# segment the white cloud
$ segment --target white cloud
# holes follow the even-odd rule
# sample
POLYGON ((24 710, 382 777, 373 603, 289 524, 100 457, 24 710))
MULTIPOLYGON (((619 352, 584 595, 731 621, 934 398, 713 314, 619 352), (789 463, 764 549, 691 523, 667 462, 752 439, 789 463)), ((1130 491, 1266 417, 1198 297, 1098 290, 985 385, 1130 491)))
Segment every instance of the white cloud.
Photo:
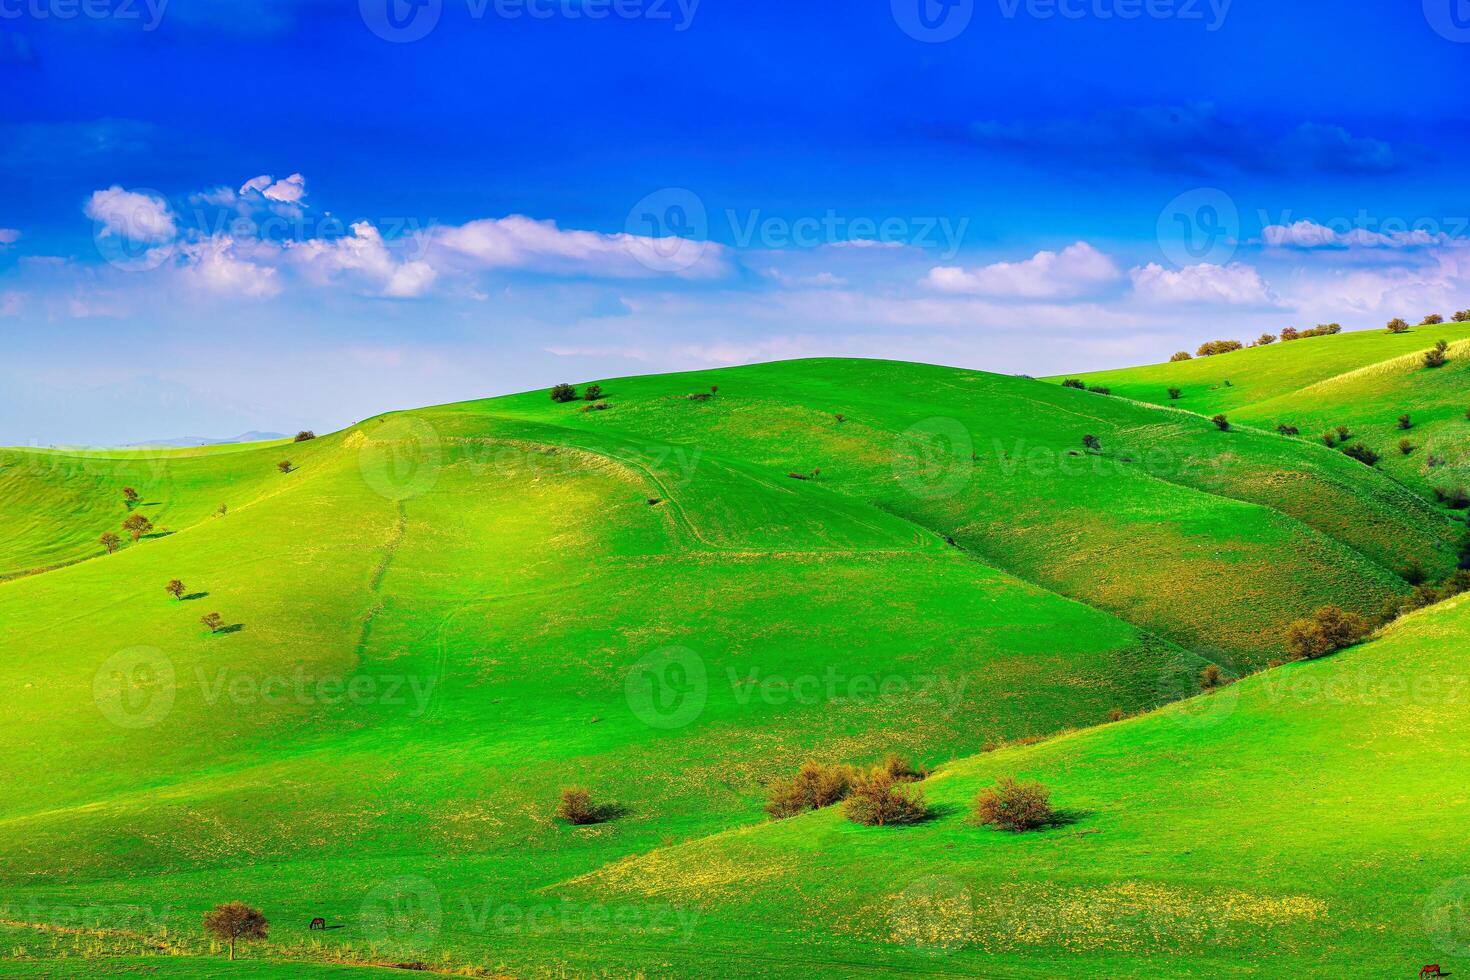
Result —
POLYGON ((305 177, 299 173, 294 173, 288 177, 276 182, 265 188, 262 192, 265 197, 278 202, 294 204, 299 202, 305 197, 305 177))
POLYGON ((1142 300, 1153 303, 1212 303, 1232 305, 1268 304, 1275 299, 1255 268, 1241 263, 1224 266, 1205 263, 1174 270, 1151 263, 1130 271, 1134 292, 1142 300))
POLYGON ((768 278, 784 286, 794 288, 836 288, 846 286, 847 280, 830 272, 826 271, 806 276, 795 276, 785 273, 779 269, 773 267, 765 270, 764 275, 768 278))
POLYGON ((352 273, 370 281, 381 295, 402 298, 422 295, 437 277, 437 272, 423 260, 404 261, 395 256, 377 228, 365 221, 352 224, 350 235, 331 240, 315 239, 287 244, 288 253, 321 282, 331 282, 338 273, 352 273))
POLYGON ((271 266, 257 264, 243 257, 237 249, 236 241, 228 235, 216 235, 198 242, 190 243, 180 248, 185 262, 181 273, 189 284, 210 293, 253 298, 269 298, 280 293, 281 287, 277 270, 271 266))
POLYGON ((153 243, 166 241, 174 237, 177 231, 174 217, 165 200, 148 194, 129 191, 115 185, 109 189, 94 191, 84 208, 86 216, 101 224, 102 235, 120 237, 132 242, 153 243))
POLYGON ((271 201, 286 204, 299 204, 306 195, 306 178, 301 173, 295 173, 278 181, 272 175, 260 175, 245 182, 239 189, 239 196, 260 195, 271 201))
POLYGON ((1268 247, 1305 249, 1326 248, 1385 248, 1394 249, 1424 247, 1445 244, 1453 240, 1448 234, 1420 229, 1410 229, 1376 232, 1357 227, 1337 229, 1308 220, 1301 220, 1287 225, 1267 225, 1262 232, 1262 240, 1268 247))
POLYGON ((924 284, 942 292, 1036 299, 1076 295, 1120 277, 1120 270, 1110 258, 1087 243, 1079 241, 1058 253, 1044 250, 1021 262, 1000 262, 970 270, 955 266, 942 266, 931 269, 924 284))
POLYGON ((4 248, 13 245, 21 238, 22 233, 18 229, 4 228, 0 228, 0 248, 4 248))
POLYGON ((609 277, 641 277, 668 273, 684 278, 702 278, 720 275, 729 270, 722 245, 674 237, 652 238, 623 233, 610 234, 588 231, 560 229, 553 220, 535 220, 519 214, 506 217, 474 220, 461 226, 440 226, 427 233, 431 242, 483 269, 504 268, 576 273, 609 277))

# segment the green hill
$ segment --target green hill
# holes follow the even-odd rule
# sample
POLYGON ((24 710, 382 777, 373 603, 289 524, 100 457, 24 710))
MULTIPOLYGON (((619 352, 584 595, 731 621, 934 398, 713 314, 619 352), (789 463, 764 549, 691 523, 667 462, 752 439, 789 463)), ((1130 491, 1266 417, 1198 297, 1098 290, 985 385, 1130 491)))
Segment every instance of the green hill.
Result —
POLYGON ((1247 973, 1329 976, 1412 976, 1423 962, 1461 963, 1470 947, 1463 915, 1470 865, 1463 848, 1467 766, 1458 747, 1470 732, 1465 636, 1470 629, 1470 596, 1399 621, 1382 639, 1326 660, 1292 664, 1151 715, 954 763, 923 784, 941 817, 900 829, 855 827, 833 809, 668 848, 561 886, 567 894, 618 894, 700 908, 709 921, 741 924, 708 940, 741 964, 742 930, 768 937, 764 949, 793 968, 844 956, 874 968, 998 976, 1217 976, 1247 973), (1020 836, 967 824, 971 798, 1003 774, 1043 781, 1070 816, 1067 825, 1020 836))
MULTIPOLYGON (((795 949, 824 946, 810 968, 838 973, 867 958, 911 965, 918 953, 843 925, 813 937, 845 880, 855 902, 878 898, 862 867, 772 897, 756 940, 722 902, 769 893, 778 876, 721 858, 722 840, 792 840, 788 871, 803 868, 801 835, 833 814, 768 827, 761 812, 765 783, 813 756, 862 762, 895 750, 943 768, 935 793, 1015 751, 998 747, 1092 726, 1193 694, 1207 662, 1241 674, 1281 655, 1285 624, 1327 601, 1370 613, 1410 589, 1398 572, 1415 562, 1437 579, 1453 567, 1462 526, 1398 482, 1321 445, 1242 427, 1224 433, 1199 415, 1025 379, 897 362, 816 360, 602 382, 603 402, 554 403, 543 391, 382 416, 310 442, 167 452, 67 454, 7 450, 0 473, 0 518, 17 531, 0 549, 1 684, 17 694, 0 724, 8 792, 0 800, 1 940, 18 964, 71 952, 26 937, 76 929, 85 948, 134 957, 162 935, 182 954, 204 954, 198 916, 218 901, 241 898, 268 910, 274 928, 251 962, 415 963, 526 972, 694 974, 715 950, 742 975, 787 975, 795 949), (616 820, 577 829, 552 819, 559 790, 577 783, 614 808, 616 820), (125 485, 157 530, 107 556, 96 540, 126 517, 125 485), (661 884, 661 862, 688 857, 679 883, 661 884), (342 929, 306 931, 318 914, 342 929)), ((951 833, 949 818, 911 832, 951 833)))
POLYGON ((1179 408, 1207 416, 1224 411, 1234 422, 1272 431, 1282 424, 1298 427, 1302 439, 1314 440, 1345 425, 1351 434, 1345 445, 1362 444, 1380 454, 1379 468, 1399 480, 1427 491, 1470 489, 1470 353, 1470 323, 1415 326, 1401 335, 1374 330, 1303 339, 1179 362, 1075 375, 1087 384, 1107 386, 1118 396, 1179 408), (1427 369, 1422 355, 1440 339, 1449 343, 1448 363, 1441 368, 1427 369), (1398 419, 1408 413, 1413 428, 1400 429, 1398 419), (1398 446, 1407 437, 1412 449, 1405 455, 1398 446), (1180 399, 1169 398, 1170 387, 1180 389, 1180 399))

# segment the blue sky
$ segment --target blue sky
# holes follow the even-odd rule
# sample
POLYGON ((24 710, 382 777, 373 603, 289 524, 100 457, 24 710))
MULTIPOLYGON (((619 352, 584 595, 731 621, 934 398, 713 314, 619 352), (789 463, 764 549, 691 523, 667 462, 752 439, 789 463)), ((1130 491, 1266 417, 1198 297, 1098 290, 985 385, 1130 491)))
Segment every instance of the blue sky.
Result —
POLYGON ((413 0, 291 4, 220 0, 0 0, 0 443, 39 445, 339 426, 377 412, 581 379, 822 354, 896 357, 1036 374, 1159 360, 1202 341, 1337 320, 1351 329, 1470 306, 1470 191, 1461 176, 1470 138, 1459 79, 1470 58, 1470 11, 1458 0, 1393 4, 1192 0, 413 0))

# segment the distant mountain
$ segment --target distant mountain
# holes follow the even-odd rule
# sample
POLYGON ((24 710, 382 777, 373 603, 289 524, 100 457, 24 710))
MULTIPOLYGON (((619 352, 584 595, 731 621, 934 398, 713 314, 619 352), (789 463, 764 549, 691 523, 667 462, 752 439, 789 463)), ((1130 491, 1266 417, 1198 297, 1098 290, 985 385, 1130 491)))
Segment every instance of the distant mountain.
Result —
POLYGON ((185 448, 278 440, 288 438, 287 434, 273 432, 249 431, 233 437, 224 438, 208 437, 181 437, 149 440, 128 444, 128 448, 142 447, 147 446, 185 448))

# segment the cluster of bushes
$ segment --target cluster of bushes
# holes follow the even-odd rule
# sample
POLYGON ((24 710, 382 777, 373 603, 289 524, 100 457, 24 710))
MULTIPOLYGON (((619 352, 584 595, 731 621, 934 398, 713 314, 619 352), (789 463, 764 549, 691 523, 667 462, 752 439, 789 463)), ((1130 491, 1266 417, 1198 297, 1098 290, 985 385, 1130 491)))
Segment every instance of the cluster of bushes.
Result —
POLYGON ((1325 606, 1318 609, 1312 616, 1294 621, 1286 628, 1285 645, 1293 660, 1315 659, 1354 645, 1362 641, 1371 630, 1369 622, 1360 614, 1344 611, 1336 606, 1325 606))
POLYGON ((1193 356, 1186 351, 1177 351, 1169 359, 1170 363, 1185 361, 1193 359, 1193 356))
POLYGON ((1346 455, 1368 466, 1375 466, 1380 457, 1377 452, 1361 443, 1355 443, 1351 445, 1343 447, 1341 451, 1346 455))
POLYGON ((1462 310, 1453 314, 1452 319, 1455 322, 1470 322, 1470 310, 1462 310))
POLYGON ((1266 346, 1276 342, 1277 336, 1267 333, 1262 333, 1252 345, 1256 347, 1266 346))
POLYGON ((1437 341, 1434 347, 1423 355, 1424 363, 1427 368, 1437 368, 1443 366, 1448 360, 1447 356, 1448 342, 1442 339, 1437 341))
POLYGON ((1214 340, 1202 344, 1197 351, 1197 356, 1206 357, 1243 349, 1244 345, 1239 340, 1214 340))
MULTIPOLYGON (((917 784, 929 774, 896 754, 889 754, 882 762, 866 769, 808 761, 790 778, 774 780, 769 786, 766 812, 774 819, 782 819, 840 804, 847 820, 867 826, 909 825, 926 819, 931 813, 917 784)), ((1050 790, 1038 782, 1020 782, 1011 777, 1003 777, 994 785, 980 792, 972 802, 971 823, 1010 832, 1022 832, 1052 825, 1059 820, 1050 803, 1050 790)))
POLYGON ((1105 395, 1111 395, 1110 388, 1103 386, 1088 386, 1081 379, 1070 378, 1064 380, 1062 384, 1063 387, 1089 391, 1095 393, 1105 395))
POLYGON ((1433 492, 1437 500, 1442 504, 1453 510, 1458 510, 1470 508, 1470 492, 1463 487, 1448 488, 1444 487, 1434 487, 1433 492))
POLYGON ((1341 332, 1342 328, 1339 323, 1329 323, 1325 324, 1319 324, 1315 327, 1302 330, 1292 327, 1284 328, 1280 334, 1280 341, 1287 342, 1312 337, 1333 335, 1341 332))
POLYGON ((310 430, 300 430, 293 439, 293 441, 298 443, 312 440, 316 438, 315 433, 310 430))
MULTIPOLYGON (((1404 615, 1470 591, 1470 569, 1462 567, 1436 586, 1424 583, 1415 584, 1413 592, 1407 597, 1392 597, 1385 604, 1381 617, 1382 621, 1386 623, 1404 615)), ((1466 558, 1461 564, 1470 564, 1470 558, 1466 558)))
POLYGON ((866 769, 840 764, 831 765, 809 760, 791 778, 773 780, 768 787, 767 814, 774 819, 782 819, 841 803, 846 817, 853 822, 870 826, 883 826, 916 823, 930 814, 921 790, 911 785, 925 778, 929 773, 897 754, 889 754, 879 763, 866 769))
POLYGON ((773 780, 768 787, 767 814, 774 819, 783 819, 836 804, 846 798, 850 791, 855 774, 854 768, 843 764, 831 765, 809 760, 791 778, 773 780))
POLYGON ((603 390, 599 384, 588 384, 580 396, 576 388, 569 384, 562 383, 554 386, 550 389, 550 397, 554 402, 567 403, 581 399, 591 402, 595 402, 602 398, 603 390))

